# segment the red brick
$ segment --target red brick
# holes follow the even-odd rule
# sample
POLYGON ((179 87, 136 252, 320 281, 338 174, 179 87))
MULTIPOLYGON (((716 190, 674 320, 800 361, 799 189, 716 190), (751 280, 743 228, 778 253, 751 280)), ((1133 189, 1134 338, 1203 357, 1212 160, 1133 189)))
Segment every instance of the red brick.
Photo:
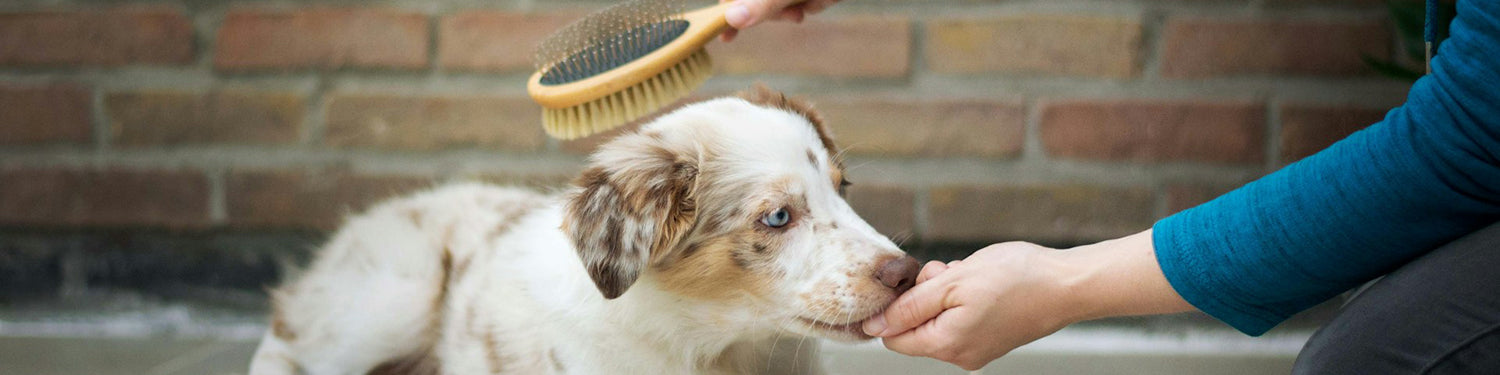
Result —
POLYGON ((337 69, 346 67, 408 69, 422 68, 428 65, 429 34, 428 19, 424 14, 392 10, 348 8, 313 8, 292 11, 241 9, 230 10, 218 32, 214 59, 215 67, 225 70, 282 70, 308 68, 337 69))
POLYGON ((1062 75, 1117 78, 1133 77, 1139 74, 1143 27, 1136 17, 1080 15, 1029 14, 991 18, 938 19, 928 22, 924 46, 928 69, 942 73, 996 73, 1062 75))
POLYGON ((879 232, 896 240, 904 241, 916 236, 915 213, 915 193, 909 188, 863 184, 856 183, 848 188, 848 203, 862 218, 879 232))
POLYGON ((1338 20, 1290 20, 1282 18, 1230 18, 1182 17, 1169 20, 1163 30, 1163 54, 1161 58, 1161 76, 1171 78, 1201 78, 1244 75, 1301 75, 1344 76, 1364 74, 1371 72, 1361 60, 1361 55, 1380 57, 1389 55, 1390 35, 1379 19, 1338 20))
POLYGON ((1019 101, 965 99, 954 100, 938 99, 900 99, 838 97, 815 100, 815 108, 823 114, 837 144, 854 153, 905 156, 962 156, 1010 158, 1020 154, 1025 134, 1025 109, 1019 101))
POLYGON ((205 176, 198 172, 138 170, 11 169, 0 171, 0 225, 33 225, 49 227, 140 227, 201 228, 209 225, 209 185, 205 176))
POLYGON ((407 176, 374 176, 354 175, 342 172, 306 171, 234 171, 226 179, 226 209, 230 226, 238 227, 270 228, 335 229, 347 215, 358 213, 381 200, 398 196, 432 186, 431 179, 407 176))
POLYGON ((78 66, 82 65, 113 66, 132 64, 174 65, 190 63, 193 59, 193 27, 190 21, 179 9, 157 6, 124 6, 83 10, 66 10, 0 13, 0 65, 23 66, 78 66))
POLYGON ((1181 161, 1231 163, 1254 163, 1262 161, 1264 156, 1265 113, 1263 104, 1243 101, 1091 100, 1065 100, 1043 103, 1041 110, 1041 139, 1048 154, 1065 158, 1124 161, 1162 162, 1181 161))
POLYGON ((0 85, 0 116, 0 145, 42 144, 57 143, 88 144, 92 138, 91 96, 87 88, 73 84, 17 85, 0 85))
POLYGON ((1166 189, 1166 195, 1168 215, 1172 214, 1203 204, 1238 188, 1239 185, 1232 186, 1220 185, 1180 183, 1168 185, 1166 189))
POLYGON ((1011 187, 938 187, 930 191, 927 237, 940 242, 997 242, 1015 240, 1035 241, 1050 244, 1077 244, 1122 236, 1146 229, 1154 222, 1154 200, 1150 190, 1131 188, 1111 188, 1069 185, 1055 185, 1011 187))
POLYGON ((444 17, 439 23, 438 64, 445 69, 479 71, 528 71, 532 69, 532 55, 538 44, 548 36, 581 17, 579 13, 532 14, 482 10, 462 12, 444 17))
POLYGON ((200 93, 160 90, 156 91, 117 92, 106 94, 104 105, 109 121, 109 127, 113 143, 124 146, 152 146, 220 143, 231 144, 290 144, 298 141, 304 115, 305 95, 283 92, 261 92, 237 90, 224 90, 200 93))
POLYGON ((1282 163, 1287 164, 1316 153, 1355 132, 1384 119, 1387 110, 1344 106, 1336 106, 1301 104, 1287 104, 1281 108, 1280 159, 1282 163))
POLYGON ((540 121, 540 108, 526 97, 445 97, 401 96, 374 94, 338 94, 330 99, 326 110, 327 124, 325 144, 337 147, 362 147, 407 150, 436 150, 459 147, 471 147, 530 151, 540 149, 545 143, 544 133, 540 121))
POLYGON ((898 78, 907 76, 910 69, 911 41, 910 22, 903 18, 855 16, 851 17, 810 17, 802 24, 779 22, 768 23, 741 34, 734 42, 726 43, 711 42, 708 47, 718 72, 733 74, 781 74, 823 76, 841 78, 898 78))

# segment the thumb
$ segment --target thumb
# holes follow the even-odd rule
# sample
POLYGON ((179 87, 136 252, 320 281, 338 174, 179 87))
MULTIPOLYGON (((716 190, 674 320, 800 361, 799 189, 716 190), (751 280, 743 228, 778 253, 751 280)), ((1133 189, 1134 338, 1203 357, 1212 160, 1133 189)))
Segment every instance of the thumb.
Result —
POLYGON ((742 29, 753 26, 776 14, 789 5, 803 0, 733 0, 734 4, 727 9, 725 15, 726 22, 735 29, 742 29))
POLYGON ((915 286, 911 289, 897 298, 885 311, 867 320, 862 326, 864 332, 872 336, 885 337, 905 332, 930 320, 945 310, 946 295, 950 289, 946 278, 934 278, 915 286))

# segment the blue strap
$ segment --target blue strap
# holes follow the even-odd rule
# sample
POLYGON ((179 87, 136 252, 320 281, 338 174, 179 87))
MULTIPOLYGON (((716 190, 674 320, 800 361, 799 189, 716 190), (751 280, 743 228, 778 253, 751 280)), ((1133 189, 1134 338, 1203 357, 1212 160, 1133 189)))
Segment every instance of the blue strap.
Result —
POLYGON ((1424 65, 1427 74, 1431 74, 1431 61, 1437 36, 1436 21, 1438 11, 1437 0, 1425 0, 1424 30, 1424 65))

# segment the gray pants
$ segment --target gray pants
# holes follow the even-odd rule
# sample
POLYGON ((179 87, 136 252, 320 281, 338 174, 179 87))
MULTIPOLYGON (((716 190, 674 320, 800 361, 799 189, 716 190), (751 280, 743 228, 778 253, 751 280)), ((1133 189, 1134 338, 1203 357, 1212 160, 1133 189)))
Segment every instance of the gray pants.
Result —
POLYGON ((1419 258, 1391 273, 1349 301, 1335 318, 1314 334, 1298 356, 1293 374, 1500 374, 1500 224, 1495 224, 1455 241, 1419 258))

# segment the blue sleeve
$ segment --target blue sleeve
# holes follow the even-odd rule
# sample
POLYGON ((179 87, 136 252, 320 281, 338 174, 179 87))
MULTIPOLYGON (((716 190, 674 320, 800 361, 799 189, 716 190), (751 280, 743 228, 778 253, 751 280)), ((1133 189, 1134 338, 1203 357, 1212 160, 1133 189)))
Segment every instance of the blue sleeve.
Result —
POLYGON ((1500 219, 1500 73, 1500 2, 1489 0, 1460 0, 1449 38, 1432 61, 1432 73, 1414 84, 1404 105, 1389 112, 1384 120, 1320 152, 1208 203, 1173 215, 1154 224, 1153 240, 1160 266, 1174 289, 1195 307, 1250 335, 1260 335, 1290 316, 1359 284, 1389 272, 1431 250, 1500 219))

